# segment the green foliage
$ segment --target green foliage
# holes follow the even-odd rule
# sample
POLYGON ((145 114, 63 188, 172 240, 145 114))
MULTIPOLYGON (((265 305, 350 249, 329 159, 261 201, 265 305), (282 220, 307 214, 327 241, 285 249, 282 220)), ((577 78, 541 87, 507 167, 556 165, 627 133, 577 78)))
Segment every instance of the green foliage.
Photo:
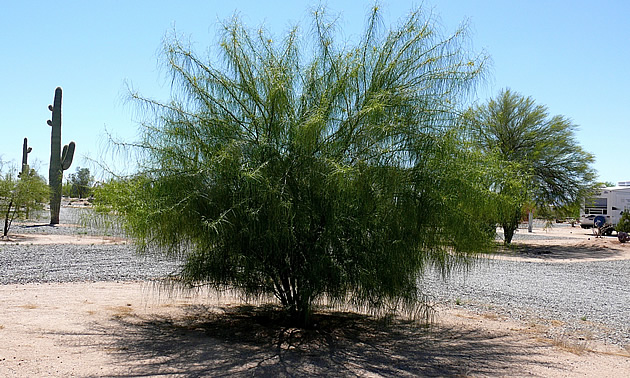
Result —
POLYGON ((575 139, 574 134, 576 127, 570 120, 562 116, 549 116, 546 107, 535 104, 534 100, 508 90, 503 91, 494 99, 469 111, 465 118, 470 128, 471 139, 481 150, 488 154, 494 154, 514 179, 506 192, 504 185, 497 185, 495 189, 502 197, 512 198, 511 203, 512 209, 507 209, 499 216, 498 221, 504 227, 506 244, 511 241, 511 237, 518 226, 518 218, 527 203, 540 208, 550 206, 569 212, 574 211, 593 188, 595 175, 590 165, 593 161, 593 156, 583 150, 575 139))
POLYGON ((536 209, 536 213, 538 218, 544 219, 549 222, 553 222, 555 220, 567 220, 574 226, 580 217, 580 211, 582 207, 583 202, 576 202, 563 207, 545 206, 540 207, 536 209))
POLYGON ((504 240, 505 244, 510 244, 519 224, 523 218, 523 210, 527 203, 527 188, 522 176, 518 174, 520 166, 518 163, 510 162, 511 163, 502 162, 500 166, 503 168, 501 175, 494 176, 499 179, 492 188, 497 191, 495 197, 497 204, 496 220, 503 230, 504 240))
POLYGON ((456 123, 456 106, 482 73, 486 60, 480 56, 469 57, 462 48, 464 30, 444 40, 418 10, 391 31, 379 28, 379 15, 375 7, 363 37, 355 46, 335 44, 334 26, 321 11, 314 12, 314 33, 301 33, 296 27, 277 43, 264 30, 250 32, 236 18, 225 25, 218 53, 224 63, 205 62, 174 37, 165 42, 164 53, 175 84, 173 101, 162 103, 131 94, 153 117, 142 123, 143 140, 139 143, 145 158, 141 172, 129 178, 112 181, 95 190, 99 208, 111 208, 124 218, 126 230, 136 238, 141 250, 158 250, 186 259, 181 275, 182 282, 235 288, 250 296, 274 294, 294 321, 307 325, 313 303, 321 299, 351 303, 377 310, 418 309, 423 297, 417 282, 424 268, 435 265, 445 272, 489 245, 492 239, 479 218, 487 212, 489 191, 482 185, 485 167, 481 158, 463 147, 460 136, 450 127, 456 123), (299 39, 302 34, 314 36, 312 41, 299 39))
POLYGON ((618 223, 615 228, 617 232, 623 232, 630 233, 630 210, 626 209, 622 214, 622 215, 619 222, 618 223))
POLYGON ((46 121, 51 128, 51 152, 49 168, 49 174, 50 198, 51 224, 59 224, 59 214, 61 202, 63 171, 69 168, 73 159, 75 148, 75 143, 71 142, 63 147, 63 152, 61 148, 61 129, 62 121, 61 117, 62 95, 62 88, 56 87, 53 105, 47 106, 52 113, 51 120, 46 121))
POLYGON ((18 180, 15 168, 6 173, 0 172, 0 210, 4 220, 3 237, 7 236, 11 225, 14 220, 20 218, 27 218, 29 213, 34 210, 40 210, 44 208, 43 204, 49 196, 49 191, 45 179, 37 174, 34 170, 30 170, 27 174, 22 174, 18 180))
POLYGON ((94 179, 90 173, 89 168, 85 168, 77 167, 76 172, 69 175, 68 182, 63 185, 62 191, 64 195, 74 198, 85 198, 89 197, 92 193, 92 187, 94 184, 94 179))
POLYGON ((62 187, 62 196, 68 197, 72 197, 73 188, 71 183, 70 185, 70 183, 66 181, 67 182, 63 182, 62 187))

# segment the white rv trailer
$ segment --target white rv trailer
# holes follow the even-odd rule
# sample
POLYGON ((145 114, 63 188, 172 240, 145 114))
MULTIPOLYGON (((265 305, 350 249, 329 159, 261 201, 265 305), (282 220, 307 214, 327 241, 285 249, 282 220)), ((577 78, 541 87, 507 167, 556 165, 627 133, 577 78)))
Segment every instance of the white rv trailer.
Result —
MULTIPOLYGON (((595 196, 586 200, 581 210, 580 218, 581 228, 591 228, 595 226, 601 226, 605 225, 616 226, 620 219, 621 215, 624 211, 630 211, 630 181, 619 182, 618 186, 602 188, 595 196)), ((608 234, 612 233, 612 228, 609 228, 608 234)))

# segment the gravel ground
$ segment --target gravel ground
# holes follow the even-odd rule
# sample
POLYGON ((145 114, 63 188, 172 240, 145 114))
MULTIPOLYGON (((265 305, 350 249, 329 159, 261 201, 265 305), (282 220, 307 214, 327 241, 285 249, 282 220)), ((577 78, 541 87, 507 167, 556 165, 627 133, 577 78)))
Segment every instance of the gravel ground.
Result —
POLYGON ((549 327, 548 334, 556 339, 570 334, 585 342, 592 339, 622 346, 630 346, 630 260, 564 263, 509 261, 494 259, 479 260, 466 271, 453 272, 445 281, 438 272, 429 272, 423 279, 423 290, 439 303, 446 303, 452 306, 459 306, 482 313, 487 311, 549 327))
MULTIPOLYGON (((487 259, 478 261, 466 271, 453 272, 446 281, 436 272, 428 272, 422 280, 423 290, 438 302, 479 312, 491 312, 549 327, 549 336, 578 335, 585 340, 597 340, 622 346, 630 346, 630 260, 565 263, 507 261, 487 259)), ((104 246, 98 245, 4 245, 0 246, 0 285, 36 282, 116 281, 156 279, 175 272, 180 263, 158 256, 138 256, 131 245, 104 246)), ((15 233, 94 233, 94 229, 78 227, 25 226, 15 225, 11 231, 15 233)), ((61 223, 76 223, 83 209, 62 208, 61 223)), ((545 235, 529 235, 523 232, 516 234, 515 238, 541 238, 545 235)))
POLYGON ((128 245, 9 245, 0 247, 0 284, 18 284, 40 282, 120 281, 129 281, 158 279, 176 271, 178 266, 177 262, 154 256, 138 256, 133 247, 128 245))
MULTIPOLYGON (((0 248, 0 285, 40 282, 122 281, 148 280, 157 279, 176 272, 180 264, 176 261, 157 255, 138 255, 132 245, 79 245, 63 244, 43 245, 13 244, 1 243, 0 248)), ((90 227, 77 226, 87 209, 66 207, 62 207, 60 214, 60 222, 63 226, 51 226, 47 224, 47 214, 42 214, 40 219, 24 224, 14 224, 9 233, 20 234, 33 234, 82 235, 103 234, 102 230, 90 227)), ((121 235, 120 230, 111 227, 106 230, 107 235, 121 235)))
POLYGON ((60 220, 61 226, 49 226, 50 216, 47 210, 33 215, 28 222, 20 223, 14 223, 10 229, 10 234, 47 234, 70 235, 82 234, 89 235, 101 235, 105 234, 109 236, 122 236, 123 232, 118 224, 112 222, 106 223, 106 216, 97 216, 93 214, 89 208, 81 207, 62 207, 60 210, 60 220))

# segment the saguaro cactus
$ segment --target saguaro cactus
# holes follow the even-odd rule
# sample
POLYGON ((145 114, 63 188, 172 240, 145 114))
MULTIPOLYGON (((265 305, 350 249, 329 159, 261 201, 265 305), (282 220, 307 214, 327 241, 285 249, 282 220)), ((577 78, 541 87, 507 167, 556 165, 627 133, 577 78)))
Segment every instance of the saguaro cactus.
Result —
POLYGON ((49 224, 59 224, 59 215, 61 203, 63 170, 67 170, 70 166, 72 162, 75 148, 75 143, 71 142, 63 147, 63 153, 61 150, 61 116, 62 94, 62 88, 56 87, 53 105, 47 106, 52 113, 52 119, 47 121, 47 124, 52 127, 51 136, 51 151, 49 171, 50 201, 51 220, 49 224))
POLYGON ((23 144, 22 165, 20 176, 25 175, 27 175, 29 171, 28 158, 28 154, 32 151, 32 147, 28 147, 28 141, 26 137, 25 136, 23 144))

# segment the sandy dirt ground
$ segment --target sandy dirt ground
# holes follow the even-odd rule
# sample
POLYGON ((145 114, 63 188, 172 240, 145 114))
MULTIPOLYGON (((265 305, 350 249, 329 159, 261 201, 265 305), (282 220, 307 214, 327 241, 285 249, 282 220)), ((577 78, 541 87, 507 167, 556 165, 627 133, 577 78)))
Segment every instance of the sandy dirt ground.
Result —
POLYGON ((127 240, 118 237, 87 235, 65 235, 43 234, 14 234, 2 239, 0 242, 6 242, 14 244, 41 245, 50 244, 63 244, 86 245, 100 245, 123 244, 127 244, 127 240))
POLYGON ((521 239, 521 235, 528 235, 527 229, 520 229, 514 239, 511 248, 505 248, 491 257, 505 259, 528 261, 567 262, 617 260, 630 260, 630 243, 620 243, 616 236, 609 236, 599 237, 595 235, 593 230, 570 226, 562 224, 546 228, 536 228, 530 235, 541 237, 537 239, 521 239))
MULTIPOLYGON (((362 315, 327 311, 316 314, 314 329, 303 330, 280 326, 273 318, 278 314, 267 306, 252 306, 234 295, 202 290, 196 293, 170 292, 155 284, 144 282, 80 283, 7 285, 0 286, 0 377, 51 376, 284 376, 455 376, 630 377, 630 346, 625 348, 570 340, 545 338, 544 326, 536 323, 515 321, 490 313, 479 314, 456 308, 438 308, 438 319, 429 327, 397 320, 389 324, 362 315)), ((590 231, 577 228, 557 227, 546 231, 539 229, 536 234, 550 236, 548 240, 517 241, 513 247, 490 258, 546 260, 556 262, 630 258, 630 244, 621 244, 614 238, 595 238, 590 231)), ((86 243, 90 236, 61 236, 47 242, 57 243, 86 243)), ((38 243, 37 236, 23 235, 29 238, 17 242, 38 243)))

